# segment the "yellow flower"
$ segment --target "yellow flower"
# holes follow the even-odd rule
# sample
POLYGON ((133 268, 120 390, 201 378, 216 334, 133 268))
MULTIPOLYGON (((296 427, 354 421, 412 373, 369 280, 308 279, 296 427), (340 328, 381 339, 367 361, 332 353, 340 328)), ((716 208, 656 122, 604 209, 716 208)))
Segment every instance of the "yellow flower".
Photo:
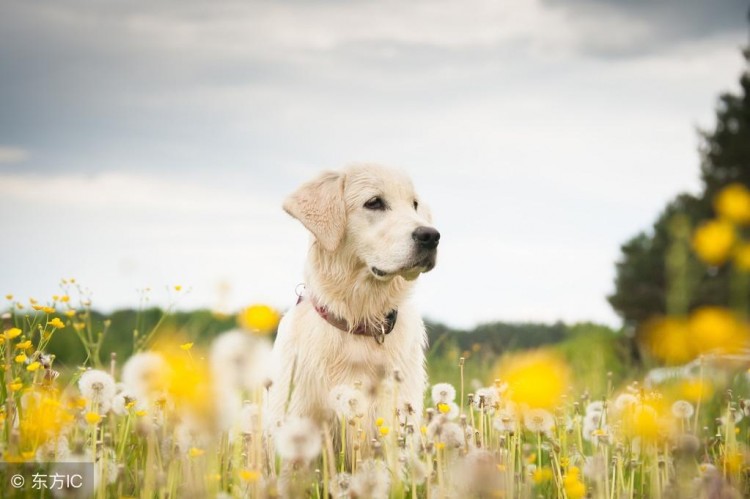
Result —
POLYGON ((36 303, 32 304, 32 308, 35 310, 39 311, 43 309, 44 307, 43 305, 35 304, 36 303))
POLYGON ((75 316, 76 312, 75 310, 71 309, 66 311, 65 310, 64 314, 66 317, 71 318, 75 316))
POLYGON ((510 358, 501 364, 497 378, 504 380, 508 386, 508 395, 511 400, 520 404, 525 404, 532 408, 542 408, 551 409, 557 405, 568 386, 570 374, 569 368, 560 358, 548 351, 539 350, 519 354, 510 358))
POLYGON ((737 183, 732 183, 725 187, 718 193, 714 199, 714 207, 719 216, 733 223, 740 224, 746 224, 750 223, 750 191, 744 185, 737 183))
POLYGON ((5 295, 5 297, 7 300, 12 300, 13 298, 13 294, 9 294, 5 295))
POLYGON ((189 449, 188 453, 189 457, 194 458, 202 456, 205 452, 204 450, 194 447, 193 447, 189 449))
POLYGON ((23 383, 21 382, 20 378, 16 378, 16 379, 8 384, 8 387, 10 391, 15 392, 19 390, 23 387, 23 383))
POLYGON ((74 322, 73 325, 74 330, 81 332, 86 326, 85 323, 81 322, 74 322))
POLYGON ((56 313, 54 312, 56 311, 54 307, 44 306, 43 308, 42 306, 42 311, 43 311, 48 314, 56 313))
POLYGON ((23 330, 13 327, 15 328, 11 328, 4 331, 3 336, 6 340, 9 340, 15 338, 21 334, 23 330))
POLYGON ((739 270, 747 272, 750 271, 750 244, 743 243, 738 246, 734 252, 733 259, 734 264, 739 270))
POLYGON ((381 436, 386 436, 389 434, 390 430, 388 426, 383 426, 379 427, 379 432, 381 436))
POLYGON ((134 412, 137 417, 142 417, 146 415, 147 413, 147 411, 143 410, 139 410, 134 412))
POLYGON ((551 481, 553 478, 553 474, 552 470, 548 467, 541 467, 543 468, 538 468, 534 471, 533 476, 533 480, 536 484, 540 484, 544 482, 551 481))
POLYGON ((65 324, 57 317, 56 317, 51 320, 47 323, 50 325, 54 328, 59 329, 65 328, 65 324))
POLYGON ((178 292, 182 290, 182 286, 180 285, 175 285, 174 288, 174 290, 178 292))
POLYGON ((28 349, 32 347, 32 343, 31 340, 26 340, 26 341, 18 343, 15 348, 17 349, 24 350, 28 349))
POLYGON ((443 403, 438 403, 437 406, 438 411, 442 414, 446 414, 450 412, 450 408, 449 404, 443 403))
POLYGON ((748 338, 747 328, 728 310, 720 307, 706 306, 698 309, 691 314, 688 324, 690 332, 691 342, 696 353, 719 352, 725 353, 738 351, 744 346, 748 338))
POLYGON ((27 356, 23 353, 18 355, 14 357, 15 362, 20 363, 22 363, 26 361, 27 360, 27 356))
POLYGON ((732 224, 723 220, 711 220, 703 224, 696 229, 694 233, 692 242, 693 248, 696 253, 702 260, 710 265, 720 265, 724 263, 728 257, 735 241, 735 233, 732 224))
POLYGON ((564 488, 566 493, 566 496, 570 499, 579 499, 585 497, 586 493, 586 489, 585 485, 578 476, 566 475, 563 481, 564 488))
POLYGON ((40 362, 36 361, 34 361, 27 366, 26 369, 31 372, 37 371, 40 367, 41 366, 40 362))
POLYGON ((447 445, 443 442, 438 442, 435 444, 435 448, 438 450, 443 450, 446 446, 447 445))
POLYGON ((97 413, 93 412, 89 412, 85 415, 85 419, 87 423, 91 425, 95 425, 99 423, 101 420, 101 416, 97 413))
POLYGON ((60 401, 58 392, 50 389, 32 389, 24 393, 27 403, 19 423, 20 436, 23 448, 34 447, 51 436, 58 435, 63 429, 74 421, 73 415, 67 411, 60 401))
POLYGON ((250 470, 246 469, 239 472, 239 476, 241 480, 246 482, 253 483, 257 482, 261 476, 260 472, 256 470, 250 470))
POLYGON ((192 348, 194 343, 192 342, 188 342, 190 343, 185 343, 180 345, 180 349, 185 350, 183 351, 188 351, 192 348))
POLYGON ((383 426, 384 422, 384 418, 380 417, 378 417, 375 423, 377 427, 379 427, 383 426))
POLYGON ((65 303, 69 302, 70 298, 68 295, 64 295, 60 297, 60 301, 63 303, 65 303))
POLYGON ((238 324, 245 329, 255 332, 264 334, 268 334, 274 331, 279 323, 280 317, 279 313, 269 306, 263 305, 253 305, 242 310, 238 317, 238 324))
POLYGON ((646 441, 654 441, 660 436, 659 415, 656 409, 650 405, 646 404, 637 404, 625 410, 623 417, 623 428, 626 433, 632 437, 639 437, 646 441))
POLYGON ((678 365, 686 363, 695 356, 687 321, 680 318, 666 317, 650 320, 644 325, 641 337, 643 344, 652 355, 665 363, 678 365))

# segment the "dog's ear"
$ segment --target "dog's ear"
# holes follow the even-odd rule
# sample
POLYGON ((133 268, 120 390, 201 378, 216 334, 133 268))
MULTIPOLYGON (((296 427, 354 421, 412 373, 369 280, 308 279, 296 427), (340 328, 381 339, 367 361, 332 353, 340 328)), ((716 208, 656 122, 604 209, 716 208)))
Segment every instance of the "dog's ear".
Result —
POLYGON ((344 175, 334 172, 325 172, 317 178, 304 184, 295 192, 286 199, 283 205, 284 210, 303 224, 316 238, 321 245, 328 251, 334 251, 344 237, 346 222, 346 212, 343 194, 344 186, 344 175))

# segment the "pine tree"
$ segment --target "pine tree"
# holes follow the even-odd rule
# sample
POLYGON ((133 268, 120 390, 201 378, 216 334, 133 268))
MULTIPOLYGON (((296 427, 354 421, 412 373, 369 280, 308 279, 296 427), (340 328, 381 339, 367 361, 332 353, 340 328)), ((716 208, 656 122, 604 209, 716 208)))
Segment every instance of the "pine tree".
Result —
MULTIPOLYGON (((740 80, 740 90, 738 94, 725 93, 720 96, 716 111, 716 124, 713 130, 700 132, 701 174, 703 186, 700 196, 681 194, 668 204, 649 232, 641 232, 621 246, 622 255, 616 266, 615 291, 608 299, 613 308, 624 320, 626 326, 632 331, 649 318, 670 312, 668 294, 670 287, 667 255, 673 241, 672 221, 680 214, 693 227, 714 215, 711 199, 720 189, 736 181, 750 188, 750 47, 744 51, 746 66, 740 80)), ((706 304, 727 305, 729 300, 729 274, 726 268, 706 268, 691 257, 685 263, 690 278, 681 284, 690 287, 687 309, 706 304)))

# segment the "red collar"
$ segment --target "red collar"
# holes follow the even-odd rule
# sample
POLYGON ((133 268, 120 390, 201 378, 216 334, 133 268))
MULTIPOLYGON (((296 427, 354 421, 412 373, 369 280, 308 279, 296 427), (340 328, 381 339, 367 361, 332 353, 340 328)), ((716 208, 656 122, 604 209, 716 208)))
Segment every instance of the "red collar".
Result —
MULTIPOLYGON (((398 313, 398 309, 393 309, 386 315, 382 324, 371 324, 361 323, 352 328, 345 319, 332 314, 325 306, 317 304, 315 300, 310 300, 317 313, 330 324, 340 330, 352 334, 364 336, 372 336, 378 343, 383 344, 386 335, 392 332, 396 324, 398 313)), ((297 304, 303 301, 303 297, 301 294, 298 299, 297 304)))

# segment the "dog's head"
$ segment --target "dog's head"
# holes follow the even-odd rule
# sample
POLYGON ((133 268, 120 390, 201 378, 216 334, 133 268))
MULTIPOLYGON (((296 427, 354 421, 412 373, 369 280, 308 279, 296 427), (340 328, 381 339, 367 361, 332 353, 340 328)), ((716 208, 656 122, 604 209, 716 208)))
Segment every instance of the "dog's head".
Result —
POLYGON ((358 165, 341 172, 325 172, 313 180, 303 185, 284 202, 284 209, 308 228, 324 250, 356 258, 376 279, 387 280, 399 275, 410 280, 434 268, 440 233, 431 225, 431 216, 428 208, 415 193, 410 179, 401 172, 376 165, 358 165))

